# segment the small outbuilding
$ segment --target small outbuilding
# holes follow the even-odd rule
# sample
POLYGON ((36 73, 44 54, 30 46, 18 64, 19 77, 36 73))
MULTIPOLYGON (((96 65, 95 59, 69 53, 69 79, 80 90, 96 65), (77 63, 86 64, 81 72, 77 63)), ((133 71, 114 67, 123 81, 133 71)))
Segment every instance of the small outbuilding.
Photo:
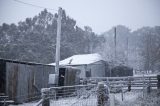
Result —
MULTIPOLYGON (((35 100, 41 98, 41 91, 40 93, 41 88, 45 88, 50 87, 49 82, 49 75, 54 74, 55 74, 55 67, 53 66, 39 63, 27 62, 18 61, 6 59, 0 59, 0 94, 2 94, 9 97, 9 99, 14 101, 16 103, 21 103, 35 100)), ((66 67, 60 67, 59 71, 58 82, 58 86, 62 86, 75 85, 79 83, 79 76, 80 70, 76 68, 68 66, 64 66, 66 67)))
MULTIPOLYGON (((106 75, 107 64, 106 63, 101 56, 102 55, 100 55, 96 53, 92 54, 88 54, 74 55, 65 59, 61 61, 60 60, 60 64, 59 62, 60 66, 68 66, 75 67, 81 70, 80 77, 80 78, 93 77, 105 77, 106 75)), ((51 63, 50 65, 55 65, 55 63, 51 63)))
POLYGON ((128 66, 119 65, 121 66, 117 66, 111 69, 111 76, 114 77, 118 77, 129 76, 133 76, 133 68, 127 67, 128 66))
POLYGON ((55 72, 55 67, 53 66, 37 63, 25 62, 12 60, 6 59, 0 59, 0 93, 9 97, 9 99, 14 101, 17 103, 21 103, 31 101, 37 99, 41 97, 41 93, 40 92, 41 88, 45 88, 48 87, 48 80, 49 74, 54 74, 55 72))

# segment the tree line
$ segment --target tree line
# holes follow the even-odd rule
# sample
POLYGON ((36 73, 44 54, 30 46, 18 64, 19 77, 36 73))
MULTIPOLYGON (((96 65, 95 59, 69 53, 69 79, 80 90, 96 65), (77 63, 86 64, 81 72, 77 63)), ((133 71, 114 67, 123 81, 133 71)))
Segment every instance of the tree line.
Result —
MULTIPOLYGON (((57 29, 57 21, 56 21, 58 16, 56 12, 56 14, 52 14, 45 9, 40 13, 32 18, 27 18, 23 21, 19 22, 18 25, 12 24, 8 25, 10 24, 3 23, 0 27, 0 58, 11 59, 22 61, 27 61, 38 62, 47 64, 48 63, 54 62, 55 58, 56 39, 57 29)), ((75 54, 79 54, 90 53, 95 46, 99 44, 101 40, 100 39, 92 30, 89 26, 85 26, 84 29, 81 28, 76 25, 76 21, 68 16, 66 16, 66 14, 64 10, 63 9, 62 16, 62 21, 61 48, 61 57, 59 58, 63 59, 66 58, 75 54)))
POLYGON ((111 65, 123 65, 131 67, 138 70, 144 70, 148 71, 150 70, 155 71, 159 71, 160 69, 160 26, 150 27, 143 27, 134 31, 132 31, 128 28, 124 26, 120 25, 116 26, 116 44, 117 42, 116 49, 116 58, 115 55, 115 47, 114 40, 115 42, 114 33, 114 27, 108 31, 101 35, 102 36, 105 38, 105 41, 98 49, 105 59, 109 61, 111 65))
MULTIPOLYGON (((78 54, 96 53, 100 53, 107 62, 112 65, 125 65, 141 70, 153 70, 155 71, 160 69, 160 26, 150 27, 145 27, 138 29, 132 32, 128 27, 121 25, 116 26, 117 31, 116 44, 117 42, 116 49, 116 57, 115 59, 114 31, 114 27, 107 31, 102 34, 97 34, 92 31, 91 27, 87 26, 81 28, 77 25, 75 20, 66 15, 65 9, 62 13, 62 23, 61 46, 61 60, 73 55, 78 54)), ((26 18, 25 21, 21 21, 17 24, 9 24, 3 23, 0 27, 0 58, 11 59, 15 60, 24 61, 37 62, 46 64, 51 63, 55 61, 56 40, 57 28, 57 17, 58 17, 57 13, 53 14, 44 9, 37 15, 32 18, 26 18)))

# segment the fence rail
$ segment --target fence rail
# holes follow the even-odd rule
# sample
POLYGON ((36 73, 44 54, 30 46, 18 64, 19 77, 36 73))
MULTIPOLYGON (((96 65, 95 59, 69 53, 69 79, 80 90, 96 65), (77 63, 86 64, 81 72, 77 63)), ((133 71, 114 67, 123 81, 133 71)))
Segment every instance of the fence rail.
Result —
POLYGON ((41 104, 43 105, 41 106, 49 106, 49 104, 57 106, 57 105, 62 106, 84 106, 82 105, 89 106, 96 106, 96 99, 97 101, 96 93, 96 89, 97 85, 93 84, 88 84, 90 85, 82 85, 66 86, 56 87, 44 88, 41 90, 42 94, 42 99, 35 105, 38 106, 41 104))
MULTIPOLYGON (((110 90, 110 92, 113 88, 117 90, 119 87, 122 94, 122 101, 123 99, 123 93, 124 93, 131 90, 132 89, 134 89, 134 87, 138 88, 142 87, 142 90, 145 92, 147 88, 147 92, 148 91, 152 90, 149 88, 153 87, 157 87, 155 88, 160 89, 160 75, 156 75, 158 76, 139 76, 133 77, 135 76, 123 77, 97 77, 84 79, 86 85, 82 85, 66 86, 57 87, 43 88, 41 91, 42 95, 42 99, 38 102, 36 106, 42 104, 42 106, 49 106, 49 104, 53 105, 66 106, 102 106, 98 104, 101 103, 103 100, 103 103, 105 103, 102 97, 102 94, 104 97, 104 92, 100 92, 104 90, 97 89, 99 86, 99 82, 102 82, 108 86, 110 90), (127 86, 127 90, 122 89, 125 88, 126 88, 127 86), (98 92, 100 93, 97 93, 98 92)), ((112 98, 109 100, 113 102, 112 98)))
POLYGON ((136 76, 120 77, 92 77, 87 79, 87 83, 93 84, 97 84, 98 82, 103 81, 107 83, 109 83, 107 84, 111 87, 122 87, 120 86, 127 87, 129 86, 134 87, 143 87, 145 85, 149 85, 151 87, 158 87, 156 88, 160 87, 160 81, 157 79, 160 77, 159 75, 155 76, 157 75, 153 76, 136 76))

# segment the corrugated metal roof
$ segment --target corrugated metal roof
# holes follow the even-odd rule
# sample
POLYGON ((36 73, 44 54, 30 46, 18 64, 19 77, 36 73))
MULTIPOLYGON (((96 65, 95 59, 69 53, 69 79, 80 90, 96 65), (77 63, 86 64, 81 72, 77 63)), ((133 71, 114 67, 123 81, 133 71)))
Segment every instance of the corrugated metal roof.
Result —
MULTIPOLYGON (((59 62, 61 63, 58 64, 63 65, 76 65, 89 64, 97 62, 103 60, 101 56, 102 55, 100 55, 96 53, 92 54, 88 54, 74 55, 59 62)), ((55 65, 55 63, 51 63, 48 65, 55 65)))

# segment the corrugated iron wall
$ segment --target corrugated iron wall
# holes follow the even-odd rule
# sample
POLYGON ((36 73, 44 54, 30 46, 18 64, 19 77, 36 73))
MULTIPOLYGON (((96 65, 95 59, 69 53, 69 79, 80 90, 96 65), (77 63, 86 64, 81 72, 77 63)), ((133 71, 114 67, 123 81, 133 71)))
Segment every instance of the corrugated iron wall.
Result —
POLYGON ((18 103, 20 103, 30 101, 36 99, 40 97, 40 92, 41 88, 48 87, 48 78, 50 73, 54 73, 54 68, 53 66, 43 65, 31 65, 18 63, 6 62, 6 92, 10 99, 12 99, 18 103))
POLYGON ((76 72, 77 70, 70 68, 69 68, 65 70, 65 75, 64 86, 75 85, 76 84, 75 80, 76 82, 76 72))
POLYGON ((6 71, 5 66, 6 68, 6 63, 2 61, 2 63, 0 60, 0 95, 3 95, 5 93, 6 85, 6 71))

